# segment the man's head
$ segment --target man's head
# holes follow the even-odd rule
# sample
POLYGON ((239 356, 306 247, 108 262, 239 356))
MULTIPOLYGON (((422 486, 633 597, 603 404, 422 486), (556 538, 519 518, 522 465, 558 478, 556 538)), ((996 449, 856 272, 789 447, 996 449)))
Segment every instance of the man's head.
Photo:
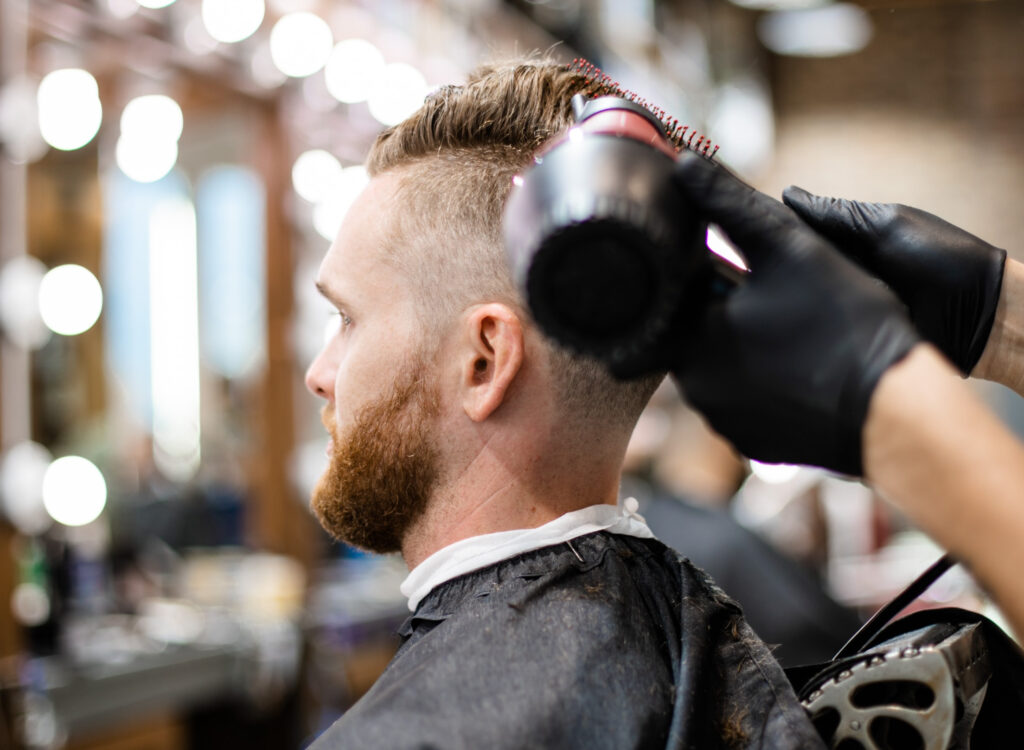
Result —
POLYGON ((311 366, 306 381, 311 390, 327 399, 325 423, 334 424, 332 465, 314 496, 314 508, 329 531, 353 543, 380 551, 394 549, 448 481, 474 462, 474 446, 517 445, 516 436, 584 451, 621 434, 622 445, 657 381, 653 379, 626 384, 615 382, 598 363, 570 356, 540 336, 529 319, 506 265, 499 224, 513 176, 527 166, 538 147, 570 126, 572 94, 593 86, 587 78, 560 65, 538 60, 479 69, 464 86, 445 87, 430 96, 416 114, 380 135, 366 162, 372 181, 347 214, 341 232, 321 265, 318 283, 327 298, 339 308, 342 324, 311 366), (368 518, 380 527, 369 541, 363 533, 368 518), (374 446, 372 466, 362 459, 369 444, 374 446))

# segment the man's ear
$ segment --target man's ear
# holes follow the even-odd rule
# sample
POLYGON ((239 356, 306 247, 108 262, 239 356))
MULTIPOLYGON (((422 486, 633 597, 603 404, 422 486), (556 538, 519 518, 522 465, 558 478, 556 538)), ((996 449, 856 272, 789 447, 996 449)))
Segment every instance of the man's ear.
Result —
POLYGON ((524 355, 524 340, 521 320, 516 312, 506 305, 497 302, 472 307, 465 318, 459 351, 461 384, 464 410, 472 421, 481 422, 489 417, 504 402, 509 387, 520 370, 524 355))

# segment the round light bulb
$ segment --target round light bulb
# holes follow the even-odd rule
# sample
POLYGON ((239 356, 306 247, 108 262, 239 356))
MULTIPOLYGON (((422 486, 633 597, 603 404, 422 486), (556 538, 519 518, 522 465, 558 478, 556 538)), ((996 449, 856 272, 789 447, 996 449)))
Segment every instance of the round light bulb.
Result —
POLYGON ((44 474, 42 490, 44 506, 51 517, 59 523, 69 526, 80 526, 91 522, 97 518, 105 507, 107 495, 106 483, 100 470, 91 462, 79 456, 65 456, 52 462, 44 474))
POLYGON ((371 42, 361 39, 348 39, 340 42, 334 47, 325 69, 325 80, 328 91, 341 102, 350 103, 365 101, 369 96, 372 84, 381 73, 385 65, 383 55, 371 42))
POLYGON ((309 12, 294 12, 282 16, 274 26, 270 36, 270 50, 274 64, 288 77, 303 77, 311 75, 324 67, 332 52, 333 38, 329 25, 322 18, 309 12))
POLYGON ((174 141, 163 140, 153 141, 122 136, 118 139, 115 149, 115 158, 118 166, 126 176, 137 182, 144 183, 155 182, 168 174, 177 162, 178 154, 178 144, 174 141))
POLYGON ((395 63, 385 66, 373 84, 368 101, 369 110, 372 116, 383 124, 389 126, 397 124, 409 116, 421 106, 428 90, 424 76, 412 66, 402 63, 395 63))
POLYGON ((74 68, 54 70, 45 76, 40 83, 37 93, 39 128, 44 140, 53 147, 62 150, 74 150, 82 147, 91 141, 98 131, 102 120, 102 106, 99 98, 96 80, 85 70, 74 68))
POLYGON ((264 0, 202 0, 201 17, 206 30, 215 40, 226 43, 233 43, 241 41, 251 36, 263 22, 266 10, 264 0))
POLYGON ((167 96, 157 94, 136 97, 127 103, 121 115, 120 126, 122 136, 138 139, 145 139, 154 141, 163 140, 177 141, 181 136, 183 128, 183 116, 181 108, 175 100, 167 96))
POLYGON ((80 334, 92 327, 98 318, 102 309, 103 297, 101 286, 96 278, 90 271, 79 265, 68 264, 53 268, 44 276, 40 284, 38 302, 38 308, 44 323, 53 332, 68 336, 80 334))
POLYGON ((294 189, 304 199, 312 203, 316 203, 323 197, 330 187, 340 179, 342 174, 342 167, 336 157, 323 149, 314 149, 301 154, 294 163, 292 170, 292 178, 294 189))

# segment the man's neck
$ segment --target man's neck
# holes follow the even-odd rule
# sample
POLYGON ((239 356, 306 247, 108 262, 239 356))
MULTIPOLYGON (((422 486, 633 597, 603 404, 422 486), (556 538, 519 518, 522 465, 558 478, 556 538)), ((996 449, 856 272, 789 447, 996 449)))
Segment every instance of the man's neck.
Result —
POLYGON ((570 511, 596 504, 614 504, 617 499, 621 458, 614 455, 595 456, 593 452, 575 452, 571 458, 562 451, 544 451, 540 448, 513 450, 492 440, 484 443, 468 463, 439 487, 423 515, 403 540, 402 554, 410 570, 436 551, 463 539, 495 532, 538 527, 570 511))

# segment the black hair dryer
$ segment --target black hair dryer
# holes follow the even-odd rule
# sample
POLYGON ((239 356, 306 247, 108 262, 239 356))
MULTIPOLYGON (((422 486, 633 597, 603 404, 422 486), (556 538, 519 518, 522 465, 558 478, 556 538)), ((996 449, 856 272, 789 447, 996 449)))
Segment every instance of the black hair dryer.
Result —
POLYGON ((707 224, 690 210, 671 180, 676 154, 659 119, 643 107, 628 100, 610 96, 588 100, 579 93, 572 100, 576 125, 536 155, 532 166, 515 178, 503 218, 504 241, 513 275, 538 325, 560 344, 576 352, 601 359, 619 379, 671 369, 674 334, 681 323, 701 308, 724 278, 705 245, 707 224))

